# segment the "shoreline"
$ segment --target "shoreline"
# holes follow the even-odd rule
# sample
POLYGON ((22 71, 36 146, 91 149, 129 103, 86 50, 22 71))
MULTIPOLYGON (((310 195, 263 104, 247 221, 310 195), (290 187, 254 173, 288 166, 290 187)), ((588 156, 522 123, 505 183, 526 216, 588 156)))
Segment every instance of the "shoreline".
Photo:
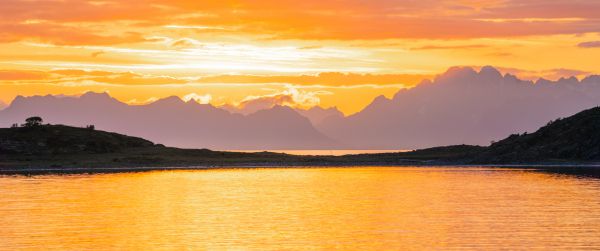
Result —
POLYGON ((194 171, 217 170, 252 169, 281 169, 290 168, 295 169, 322 168, 346 168, 369 167, 396 168, 405 168, 409 167, 420 168, 495 168, 545 170, 559 169, 563 171, 569 169, 573 169, 573 171, 589 171, 600 172, 600 163, 578 164, 574 163, 570 164, 537 164, 533 163, 525 164, 428 164, 395 164, 391 165, 379 164, 360 164, 330 164, 296 165, 292 164, 288 165, 283 164, 271 165, 260 165, 254 164, 250 165, 199 165, 177 166, 168 166, 110 167, 84 167, 80 168, 72 167, 27 168, 18 168, 0 169, 0 176, 26 175, 26 176, 49 175, 88 174, 99 174, 122 173, 164 171, 194 171))

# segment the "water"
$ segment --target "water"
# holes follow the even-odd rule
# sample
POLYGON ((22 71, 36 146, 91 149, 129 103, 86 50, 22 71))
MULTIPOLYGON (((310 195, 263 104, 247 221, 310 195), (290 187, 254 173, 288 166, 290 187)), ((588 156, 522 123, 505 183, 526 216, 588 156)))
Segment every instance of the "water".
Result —
POLYGON ((411 150, 224 150, 226 151, 235 152, 239 152, 254 153, 268 151, 268 152, 283 153, 295 155, 305 155, 322 156, 326 155, 335 156, 339 156, 353 154, 366 154, 385 153, 389 153, 406 152, 411 150))
POLYGON ((560 249, 600 249, 600 180, 590 177, 542 172, 531 170, 476 168, 338 168, 282 169, 243 169, 196 171, 180 171, 87 175, 45 176, 0 176, 0 250, 30 249, 95 250, 207 249, 212 250, 323 250, 338 249, 348 250, 499 249, 555 250, 560 249))

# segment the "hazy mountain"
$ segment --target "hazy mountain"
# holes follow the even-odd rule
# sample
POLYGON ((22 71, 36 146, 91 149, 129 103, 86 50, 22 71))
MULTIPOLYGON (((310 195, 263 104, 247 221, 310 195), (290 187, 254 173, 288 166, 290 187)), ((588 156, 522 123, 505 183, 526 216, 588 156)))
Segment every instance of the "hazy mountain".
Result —
POLYGON ((198 103, 194 101, 186 102, 177 97, 169 97, 147 105, 131 106, 112 98, 108 94, 88 93, 80 97, 52 96, 17 97, 8 107, 0 112, 0 125, 5 126, 24 121, 27 116, 40 115, 49 123, 82 126, 93 123, 99 129, 141 137, 170 146, 221 149, 322 149, 345 148, 380 149, 412 149, 443 145, 464 144, 488 145, 492 140, 499 140, 510 134, 534 130, 559 117, 564 117, 600 104, 600 76, 590 76, 580 81, 575 78, 569 78, 552 81, 541 79, 535 82, 521 80, 509 74, 503 76, 493 67, 483 67, 479 73, 470 68, 452 68, 432 81, 425 81, 414 88, 401 90, 391 99, 380 96, 359 113, 345 118, 336 108, 325 109, 317 107, 308 110, 294 109, 283 106, 262 109, 246 115, 229 112, 223 108, 198 103))
POLYGON ((7 126, 22 121, 32 115, 44 117, 46 123, 82 126, 93 124, 100 130, 113 131, 145 138, 160 143, 171 146, 195 148, 228 149, 310 149, 337 148, 342 147, 316 130, 307 119, 290 108, 278 106, 248 115, 235 114, 209 105, 200 104, 194 101, 186 102, 177 97, 164 98, 148 105, 132 106, 121 102, 104 93, 87 93, 80 97, 62 97, 50 96, 18 97, 4 110, 0 111, 0 125, 7 126))
POLYGON ((479 73, 470 68, 452 68, 432 81, 425 81, 416 87, 399 91, 391 100, 382 96, 377 98, 361 112, 345 118, 331 118, 318 125, 318 130, 355 148, 374 149, 411 149, 454 144, 472 144, 487 145, 493 140, 497 140, 514 133, 534 130, 558 117, 564 117, 600 104, 600 76, 591 76, 579 81, 575 78, 561 79, 555 82, 541 79, 536 82, 524 81, 508 74, 503 76, 493 67, 483 67, 479 73))
MULTIPOLYGON (((335 107, 328 108, 326 109, 319 106, 315 106, 308 109, 294 108, 294 110, 311 121, 312 124, 316 126, 323 122, 325 119, 334 118, 340 118, 344 116, 342 112, 335 107)), ((266 110, 270 109, 275 106, 273 103, 258 102, 254 102, 242 107, 238 107, 231 105, 225 105, 218 107, 233 113, 247 115, 255 113, 261 110, 266 110)))
POLYGON ((7 107, 7 104, 0 100, 0 110, 1 110, 7 107))
POLYGON ((309 119, 313 125, 318 126, 324 121, 328 119, 336 119, 343 118, 344 114, 335 107, 327 108, 327 109, 317 106, 307 109, 295 109, 298 113, 305 117, 309 119))

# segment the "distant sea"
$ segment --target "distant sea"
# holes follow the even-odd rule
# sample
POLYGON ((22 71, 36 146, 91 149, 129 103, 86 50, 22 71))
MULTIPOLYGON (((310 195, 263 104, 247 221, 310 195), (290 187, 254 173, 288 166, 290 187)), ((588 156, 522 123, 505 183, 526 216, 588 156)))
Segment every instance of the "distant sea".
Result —
POLYGON ((230 152, 244 152, 251 153, 269 151, 267 152, 283 153, 297 155, 306 155, 321 156, 326 155, 335 156, 339 156, 351 154, 364 154, 383 153, 406 152, 412 150, 223 150, 230 152))

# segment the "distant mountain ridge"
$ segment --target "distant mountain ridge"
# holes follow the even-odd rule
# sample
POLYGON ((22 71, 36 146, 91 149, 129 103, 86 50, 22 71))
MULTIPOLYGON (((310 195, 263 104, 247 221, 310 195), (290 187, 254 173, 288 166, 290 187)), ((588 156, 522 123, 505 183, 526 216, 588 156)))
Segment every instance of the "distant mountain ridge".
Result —
POLYGON ((568 116, 582 110, 600 105, 600 76, 590 76, 583 79, 565 78, 555 81, 540 79, 534 82, 521 80, 510 74, 502 75, 497 69, 487 66, 477 71, 468 67, 455 67, 438 76, 432 81, 426 80, 412 89, 401 89, 390 99, 383 96, 378 97, 360 112, 346 117, 335 108, 324 109, 317 107, 306 110, 279 106, 272 106, 243 114, 225 110, 235 108, 217 107, 192 101, 184 102, 178 97, 168 97, 146 105, 129 105, 112 98, 106 93, 87 93, 79 97, 59 96, 48 96, 18 97, 6 108, 0 111, 0 125, 7 126, 34 115, 41 116, 49 123, 82 126, 93 124, 99 129, 141 137, 171 146, 189 148, 240 149, 417 149, 443 145, 467 144, 474 145, 485 145, 511 134, 534 130, 556 118, 568 116))
POLYGON ((194 101, 183 102, 179 97, 168 97, 146 105, 128 105, 111 97, 106 93, 90 93, 77 97, 61 97, 49 96, 17 97, 7 109, 0 111, 0 123, 7 126, 33 115, 42 116, 48 123, 81 126, 93 124, 99 129, 141 137, 167 145, 188 148, 237 149, 312 149, 337 148, 342 146, 319 132, 312 126, 309 120, 290 108, 278 106, 248 115, 233 114, 210 105, 200 104, 194 101))
MULTIPOLYGON (((307 109, 299 108, 294 108, 294 110, 311 121, 314 126, 317 126, 325 120, 327 119, 344 117, 344 114, 335 107, 326 108, 326 109, 319 106, 315 106, 307 109)), ((253 106, 251 107, 238 107, 230 105, 226 105, 218 107, 218 108, 226 110, 232 113, 247 115, 263 110, 267 110, 279 105, 261 103, 260 107, 253 106)))
POLYGON ((588 170, 588 174, 599 175, 597 166, 600 160, 600 106, 576 114, 570 117, 553 121, 533 133, 514 134, 488 147, 467 145, 443 146, 405 152, 365 154, 353 154, 341 156, 305 156, 266 152, 253 153, 212 151, 207 149, 178 149, 155 144, 147 140, 114 133, 97 130, 91 127, 83 128, 58 125, 46 125, 29 121, 21 127, 0 128, 0 174, 72 173, 135 171, 169 169, 190 169, 219 167, 244 167, 327 166, 398 166, 481 165, 520 165, 541 167, 544 165, 569 167, 562 170, 572 173, 578 173, 582 170, 588 170), (582 166, 595 166, 590 169, 582 166))
POLYGON ((484 145, 514 133, 534 130, 558 117, 564 117, 585 109, 600 105, 600 76, 590 76, 580 81, 575 78, 566 78, 555 81, 541 79, 535 82, 521 80, 510 74, 503 75, 495 68, 487 66, 478 72, 468 67, 455 67, 436 77, 434 81, 427 80, 413 88, 400 90, 391 100, 381 96, 360 112, 344 118, 328 119, 318 126, 319 130, 332 138, 342 141, 352 147, 370 149, 414 149, 445 145, 463 144, 484 145))
POLYGON ((0 110, 1 110, 7 107, 8 105, 2 101, 0 99, 0 110))

